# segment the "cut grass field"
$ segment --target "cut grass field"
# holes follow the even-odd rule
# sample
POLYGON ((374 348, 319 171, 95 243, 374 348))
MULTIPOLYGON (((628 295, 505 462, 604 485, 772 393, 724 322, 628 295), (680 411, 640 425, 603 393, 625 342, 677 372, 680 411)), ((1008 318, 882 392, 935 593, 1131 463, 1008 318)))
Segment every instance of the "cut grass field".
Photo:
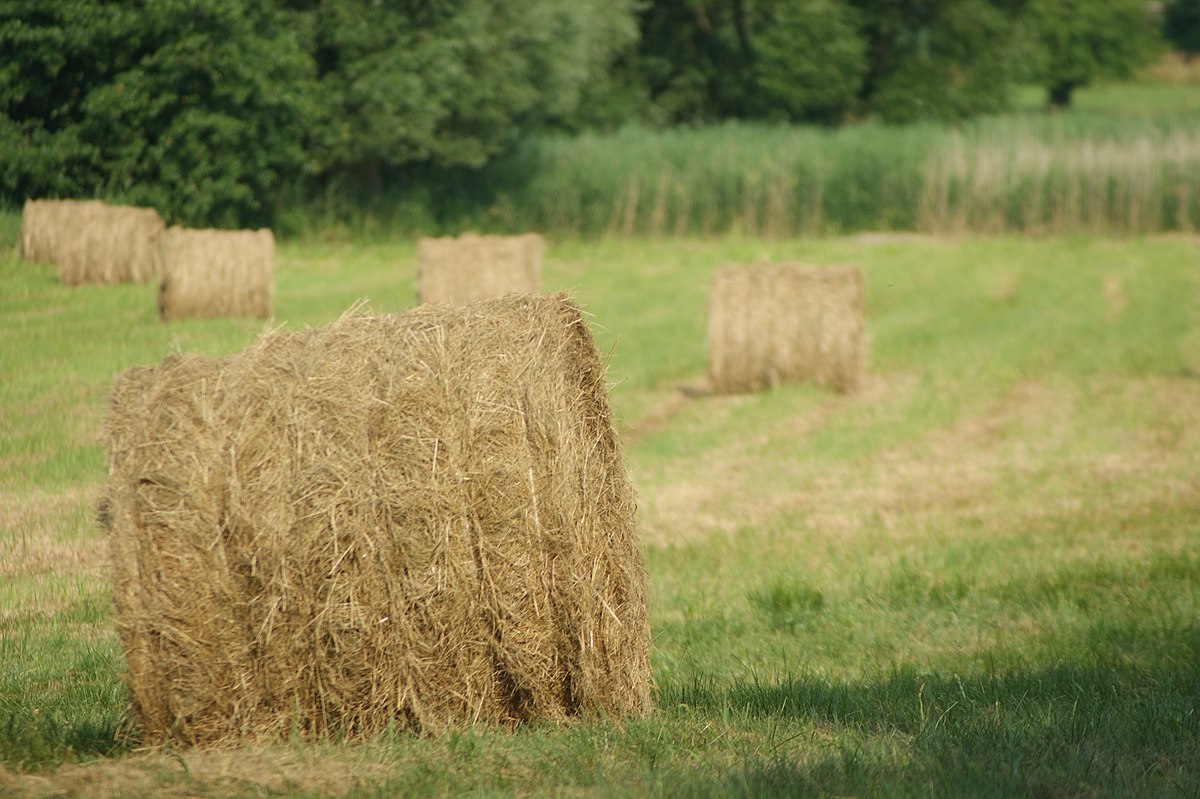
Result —
MULTIPOLYGON (((646 795, 1103 796, 1194 796, 1200 793, 1200 248, 1194 239, 942 239, 884 236, 775 241, 747 239, 550 242, 544 266, 545 287, 569 289, 591 315, 600 348, 611 353, 612 396, 640 500, 639 523, 648 562, 657 710, 646 720, 498 731, 462 731, 438 738, 390 737, 352 747, 331 742, 217 752, 140 750, 128 722, 101 532, 91 517, 106 473, 101 432, 107 388, 120 371, 179 350, 215 355, 239 350, 263 329, 255 320, 158 321, 153 286, 63 287, 52 268, 18 261, 11 218, 0 220, 0 645, 0 796, 646 795), (716 397, 705 393, 705 306, 711 274, 720 265, 762 260, 856 263, 866 276, 872 366, 864 390, 848 397, 794 385, 755 395, 716 397)), ((413 243, 340 244, 286 241, 278 250, 276 321, 291 327, 326 323, 363 296, 380 312, 413 305, 416 258, 413 243)))

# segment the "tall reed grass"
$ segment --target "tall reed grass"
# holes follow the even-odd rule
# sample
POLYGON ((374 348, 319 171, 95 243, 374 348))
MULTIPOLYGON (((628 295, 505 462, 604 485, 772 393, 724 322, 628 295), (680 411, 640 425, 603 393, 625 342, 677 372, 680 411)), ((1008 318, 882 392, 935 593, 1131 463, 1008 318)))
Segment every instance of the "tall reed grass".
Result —
POLYGON ((932 232, 1122 233, 1135 234, 1194 229, 1200 220, 1200 134, 1178 130, 1148 131, 1113 138, 1069 135, 1057 130, 1039 136, 1018 128, 1011 131, 988 129, 949 134, 942 139, 936 155, 924 164, 918 204, 917 229, 932 232))
POLYGON ((539 230, 553 234, 704 235, 727 233, 773 237, 864 230, 909 230, 929 232, 1044 233, 1101 232, 1137 234, 1200 228, 1200 113, 1190 112, 1149 118, 1072 114, 1057 117, 1029 114, 983 120, 958 128, 926 125, 897 128, 871 124, 839 129, 739 124, 676 130, 625 129, 609 135, 546 136, 529 140, 513 154, 459 185, 441 187, 442 211, 434 215, 450 227, 539 230))

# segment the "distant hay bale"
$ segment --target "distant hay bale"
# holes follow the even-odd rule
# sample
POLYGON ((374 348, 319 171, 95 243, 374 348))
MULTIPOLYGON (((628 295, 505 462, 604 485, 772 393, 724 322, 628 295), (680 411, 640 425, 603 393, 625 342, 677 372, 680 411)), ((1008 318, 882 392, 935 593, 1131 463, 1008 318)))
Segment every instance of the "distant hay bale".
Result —
POLYGON ((863 277, 856 267, 819 267, 791 264, 723 267, 715 276, 709 303, 708 336, 709 376, 715 393, 753 392, 782 382, 809 380, 844 393, 857 389, 865 373, 867 350, 863 277))
POLYGON ((28 200, 23 208, 21 256, 28 261, 58 264, 60 281, 69 285, 91 283, 148 282, 158 277, 157 252, 165 224, 155 209, 107 205, 100 201, 48 200, 28 200))
POLYGON ((542 237, 536 234, 516 236, 483 236, 467 234, 457 238, 422 238, 418 243, 418 301, 422 303, 463 304, 515 292, 537 294, 541 289, 541 271, 544 245, 542 237))
POLYGON ((159 366, 130 369, 113 384, 108 414, 109 476, 103 514, 110 532, 115 600, 134 712, 148 741, 213 745, 286 736, 369 736, 391 727, 436 733, 450 725, 510 725, 533 720, 561 721, 580 714, 637 715, 649 710, 648 631, 644 567, 634 531, 634 498, 612 424, 601 363, 580 311, 563 297, 521 295, 454 309, 426 305, 397 316, 348 315, 322 329, 267 333, 244 351, 222 359, 172 355, 159 366))
POLYGON ((24 261, 43 263, 57 263, 69 232, 76 231, 87 214, 95 209, 103 207, 103 202, 92 200, 81 201, 73 200, 39 200, 27 199, 23 208, 21 231, 21 255, 24 261))
POLYGON ((165 224, 155 209, 88 203, 68 214, 60 229, 56 261, 60 282, 69 285, 151 282, 158 277, 157 253, 165 224))
POLYGON ((251 316, 267 318, 273 314, 275 243, 273 233, 268 229, 233 231, 171 227, 163 237, 161 251, 162 275, 159 289, 158 306, 161 318, 166 321, 189 317, 251 316))

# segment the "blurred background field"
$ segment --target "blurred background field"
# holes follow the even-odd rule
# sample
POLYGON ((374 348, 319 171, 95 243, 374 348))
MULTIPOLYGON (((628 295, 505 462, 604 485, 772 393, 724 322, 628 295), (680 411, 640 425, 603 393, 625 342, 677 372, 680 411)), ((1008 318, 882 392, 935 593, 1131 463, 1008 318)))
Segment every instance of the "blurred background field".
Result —
MULTIPOLYGON (((725 796, 778 794, 1187 796, 1198 788, 1200 665, 1200 301, 1197 242, 1188 237, 1019 237, 625 238, 551 240, 544 265, 544 288, 569 290, 587 310, 609 365, 613 401, 639 497, 639 524, 649 564, 657 713, 643 721, 384 740, 358 747, 289 745, 230 753, 138 753, 129 728, 101 534, 93 516, 105 472, 101 432, 106 391, 118 372, 178 350, 216 355, 241 349, 264 328, 259 320, 158 321, 152 285, 63 287, 50 267, 19 262, 6 216, 0 318, 1 517, 0 527, 0 781, 13 795, 249 795, 520 794, 725 796), (868 382, 859 394, 836 395, 803 385, 729 398, 705 395, 704 313, 708 282, 717 266, 771 260, 858 264, 866 276, 871 353, 868 382)), ((361 297, 382 313, 414 305, 416 258, 412 241, 326 242, 319 238, 286 241, 279 251, 275 323, 294 328, 330 321, 361 297)))

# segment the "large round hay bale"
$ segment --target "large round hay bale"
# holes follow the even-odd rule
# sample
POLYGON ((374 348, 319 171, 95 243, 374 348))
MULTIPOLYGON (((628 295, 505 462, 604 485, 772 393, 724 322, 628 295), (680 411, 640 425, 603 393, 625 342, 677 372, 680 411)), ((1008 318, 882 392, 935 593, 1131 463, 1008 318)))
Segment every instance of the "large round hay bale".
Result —
POLYGON ((561 296, 515 296, 454 309, 426 305, 398 316, 349 315, 319 330, 267 333, 243 352, 221 359, 175 355, 157 366, 129 370, 115 382, 109 401, 106 517, 111 539, 117 613, 135 714, 148 740, 216 744, 284 736, 368 736, 393 726, 434 733, 450 725, 505 725, 591 714, 640 714, 649 710, 648 631, 644 567, 634 529, 634 497, 611 420, 602 366, 579 308, 561 296))
POLYGON ((273 232, 268 229, 238 231, 171 227, 163 237, 161 251, 162 275, 159 288, 158 305, 161 318, 165 321, 191 317, 252 316, 267 318, 273 314, 275 246, 273 232))
POLYGON ((156 209, 127 206, 112 206, 96 201, 54 201, 49 216, 55 228, 49 235, 52 240, 47 246, 43 244, 36 224, 31 232, 30 250, 41 257, 42 253, 59 266, 58 273, 60 281, 68 285, 148 282, 158 278, 158 249, 165 226, 156 209))
POLYGON ((792 264, 763 264, 751 266, 729 266, 717 270, 709 302, 708 331, 709 376, 714 392, 731 393, 755 391, 784 382, 809 380, 845 393, 859 387, 866 369, 867 347, 862 273, 854 266, 821 267, 792 264))
POLYGON ((460 237, 423 238, 418 241, 418 303, 462 304, 515 292, 538 293, 541 289, 541 272, 544 244, 541 235, 503 236, 466 234, 460 237))

